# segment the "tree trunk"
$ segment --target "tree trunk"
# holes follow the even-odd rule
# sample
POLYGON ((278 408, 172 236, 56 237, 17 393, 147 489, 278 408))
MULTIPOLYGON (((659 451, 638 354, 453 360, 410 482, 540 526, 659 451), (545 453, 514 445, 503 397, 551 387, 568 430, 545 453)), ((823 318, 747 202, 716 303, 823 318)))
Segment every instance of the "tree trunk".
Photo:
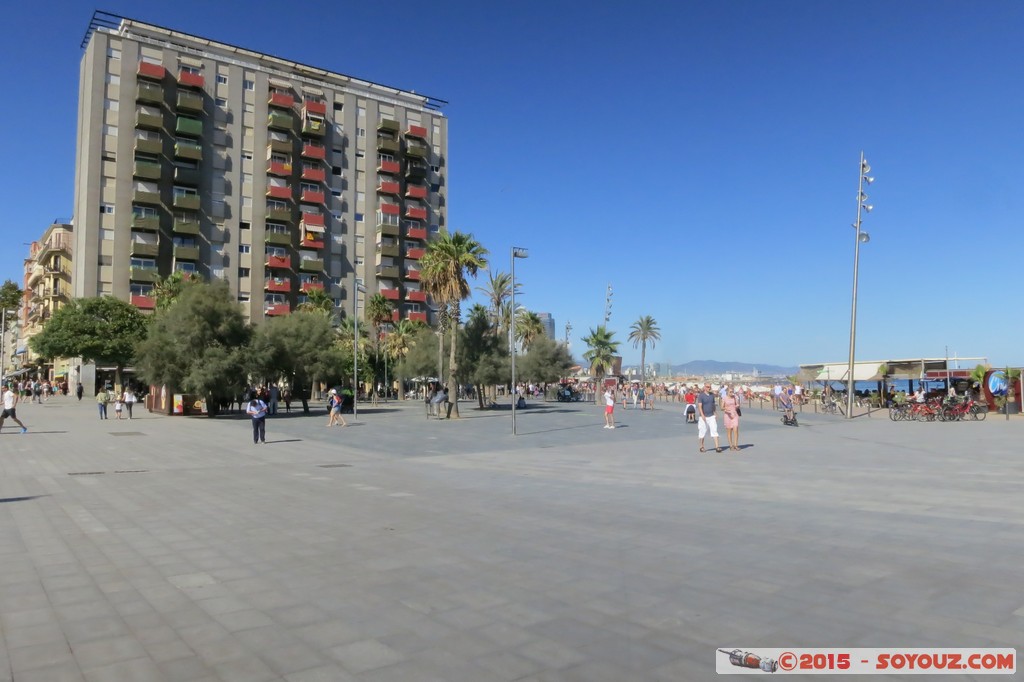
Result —
POLYGON ((453 319, 451 334, 449 369, 449 382, 448 380, 449 393, 452 406, 452 418, 460 419, 458 404, 458 385, 456 382, 457 370, 456 351, 458 327, 458 314, 453 319))
POLYGON ((483 386, 478 384, 476 387, 476 391, 479 405, 479 409, 484 410, 484 401, 483 386))
POLYGON ((646 386, 645 375, 645 370, 646 366, 645 362, 646 348, 646 341, 643 341, 641 347, 642 352, 641 355, 641 386, 646 386))

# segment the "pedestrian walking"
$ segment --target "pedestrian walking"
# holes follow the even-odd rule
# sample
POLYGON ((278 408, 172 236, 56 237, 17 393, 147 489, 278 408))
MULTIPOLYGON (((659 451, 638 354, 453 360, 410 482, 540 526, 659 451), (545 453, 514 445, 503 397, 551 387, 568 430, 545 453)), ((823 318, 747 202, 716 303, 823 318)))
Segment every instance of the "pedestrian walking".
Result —
POLYGON ((265 425, 268 408, 265 402, 258 397, 253 397, 249 402, 246 409, 247 414, 251 417, 252 423, 254 445, 265 444, 265 425))
POLYGON ((114 407, 115 415, 117 420, 121 420, 123 411, 123 394, 116 394, 114 398, 114 407))
POLYGON ((78 401, 81 401, 84 393, 84 389, 82 383, 78 381, 76 388, 76 394, 78 401))
POLYGON ((328 402, 329 420, 327 424, 328 427, 335 426, 339 426, 347 427, 348 425, 341 412, 343 402, 341 397, 333 387, 328 393, 328 402))
POLYGON ((137 401, 137 396, 130 386, 125 389, 123 396, 123 402, 127 411, 129 420, 131 420, 133 415, 133 406, 137 401))
POLYGON ((609 385, 604 393, 605 407, 604 418, 605 416, 605 426, 602 428, 611 429, 615 429, 614 420, 615 398, 613 389, 609 385))
POLYGON ((107 412, 107 406, 111 399, 111 395, 108 389, 105 385, 97 395, 96 400, 98 407, 99 417, 102 421, 108 419, 107 412))
POLYGON ((706 383, 703 391, 697 397, 698 423, 699 451, 705 452, 704 440, 709 431, 714 440, 716 452, 721 453, 722 449, 719 444, 719 440, 715 410, 716 399, 712 392, 710 383, 706 383))
POLYGON ((27 428, 18 418, 16 414, 16 407, 19 400, 19 396, 13 389, 13 385, 9 384, 4 387, 2 399, 3 399, 3 410, 0 414, 0 430, 2 430, 4 422, 9 418, 13 420, 21 429, 20 433, 27 433, 27 428))
POLYGON ((728 391, 722 407, 723 413, 723 422, 727 432, 727 436, 730 450, 739 451, 738 431, 741 411, 738 397, 732 387, 728 391))
POLYGON ((277 414, 280 397, 281 393, 278 384, 272 384, 269 389, 269 414, 273 416, 277 414))

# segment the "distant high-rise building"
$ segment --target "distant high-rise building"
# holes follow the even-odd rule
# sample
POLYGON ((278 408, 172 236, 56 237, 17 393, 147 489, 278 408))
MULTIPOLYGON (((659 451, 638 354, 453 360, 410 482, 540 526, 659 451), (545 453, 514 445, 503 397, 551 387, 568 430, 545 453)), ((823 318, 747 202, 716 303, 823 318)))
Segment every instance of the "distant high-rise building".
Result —
POLYGON ((177 270, 226 281, 251 321, 289 313, 314 290, 326 292, 341 314, 352 315, 354 301, 380 293, 393 302, 400 318, 428 321, 427 293, 421 288, 419 263, 429 237, 446 228, 447 119, 439 110, 444 101, 282 58, 98 11, 87 32, 80 72, 74 215, 75 264, 72 289, 75 296, 113 295, 146 310, 154 307, 153 285, 177 270))
POLYGON ((537 314, 543 324, 546 336, 550 339, 558 341, 556 334, 555 325, 555 321, 553 317, 550 313, 542 312, 537 314))

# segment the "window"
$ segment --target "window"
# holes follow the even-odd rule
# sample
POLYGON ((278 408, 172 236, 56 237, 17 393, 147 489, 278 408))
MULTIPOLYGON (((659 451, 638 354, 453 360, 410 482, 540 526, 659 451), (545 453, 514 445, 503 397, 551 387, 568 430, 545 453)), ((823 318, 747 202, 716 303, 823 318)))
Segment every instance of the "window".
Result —
POLYGON ((357 202, 364 202, 365 200, 365 193, 361 191, 357 191, 357 196, 356 198, 357 202))
POLYGON ((194 66, 186 65, 179 64, 179 69, 181 73, 188 73, 194 75, 201 75, 202 72, 200 68, 194 66))
POLYGON ((355 218, 356 222, 362 222, 364 221, 364 217, 363 213, 357 213, 359 212, 355 213, 355 218))
POLYGON ((362 266, 364 263, 364 259, 361 257, 356 257, 354 262, 355 266, 362 266))
POLYGON ((247 295, 242 295, 238 296, 238 301, 242 303, 247 303, 250 301, 250 297, 247 295))
POLYGON ((357 107, 357 116, 360 118, 365 118, 366 114, 366 108, 362 106, 357 107))
POLYGON ((227 101, 225 98, 217 97, 215 101, 216 106, 220 108, 227 108, 227 101))
POLYGON ((334 102, 333 106, 333 110, 337 112, 343 110, 343 103, 338 102, 334 102))
POLYGON ((105 203, 100 205, 100 214, 114 214, 115 208, 113 204, 107 204, 105 203))
POLYGON ((240 222, 240 230, 249 230, 250 228, 250 223, 246 222, 240 222))
POLYGON ((438 192, 440 188, 440 184, 438 183, 431 183, 430 188, 431 192, 438 192))
POLYGON ((337 176, 341 176, 342 174, 342 168, 339 166, 332 166, 332 175, 337 176))
POLYGON ((154 288, 152 284, 140 283, 130 283, 130 293, 134 296, 148 296, 152 295, 153 288, 154 288))
POLYGON ((103 266, 108 266, 112 265, 112 256, 106 255, 100 255, 98 259, 98 265, 103 266))
POLYGON ((216 82, 219 84, 227 84, 228 82, 228 78, 226 75, 222 74, 217 74, 216 78, 216 82))
POLYGON ((105 109, 112 111, 119 111, 119 103, 117 100, 113 100, 107 99, 105 102, 105 109))
POLYGON ((429 228, 430 232, 434 233, 438 233, 439 231, 439 225, 437 224, 431 224, 429 228))
POLYGON ((105 81, 109 84, 114 85, 120 85, 120 76, 115 74, 107 74, 105 81))
POLYGON ((342 196, 342 192, 339 190, 331 190, 331 195, 334 197, 339 198, 342 196))
POLYGON ((366 136, 366 130, 363 128, 357 128, 357 137, 361 138, 365 138, 366 136))
POLYGON ((243 82, 243 86, 244 90, 254 91, 255 87, 255 82, 246 78, 243 82))
POLYGON ((363 151, 357 151, 355 155, 357 159, 358 158, 365 158, 365 152, 363 151))
POLYGON ((242 254, 246 254, 250 253, 250 245, 243 244, 239 244, 239 253, 242 254))
POLYGON ((250 173, 242 173, 242 184, 251 184, 253 181, 253 175, 250 173))
POLYGON ((344 153, 342 149, 338 148, 332 148, 332 154, 340 156, 344 153))
POLYGON ((195 189, 190 187, 183 187, 175 186, 173 189, 173 195, 176 199, 178 197, 189 196, 197 196, 199 192, 195 189))
POLYGON ((132 257, 130 260, 130 267, 134 268, 151 269, 157 269, 155 259, 149 258, 132 257))
POLYGON ((250 275, 250 268, 247 268, 242 267, 238 268, 238 276, 241 277, 249 277, 250 275))
POLYGON ((112 47, 108 47, 107 52, 107 56, 112 59, 121 59, 121 50, 112 47))
POLYGON ((198 267, 196 263, 184 261, 180 261, 175 263, 175 272, 195 273, 198 271, 198 267))
POLYGON ((101 239, 107 241, 112 241, 114 238, 114 229, 101 229, 100 234, 101 232, 101 239))
POLYGON ((241 205, 243 208, 252 206, 252 197, 244 196, 241 199, 241 205))
POLYGON ((335 220, 340 221, 344 220, 341 212, 332 212, 331 214, 335 220))
POLYGON ((440 171, 440 166, 438 165, 431 165, 431 171, 435 173, 439 173, 440 171))
POLYGON ((251 152, 242 152, 241 158, 244 160, 251 161, 253 160, 253 153, 251 152))
POLYGON ((106 135, 117 136, 118 132, 118 127, 106 124, 103 127, 103 133, 106 135))

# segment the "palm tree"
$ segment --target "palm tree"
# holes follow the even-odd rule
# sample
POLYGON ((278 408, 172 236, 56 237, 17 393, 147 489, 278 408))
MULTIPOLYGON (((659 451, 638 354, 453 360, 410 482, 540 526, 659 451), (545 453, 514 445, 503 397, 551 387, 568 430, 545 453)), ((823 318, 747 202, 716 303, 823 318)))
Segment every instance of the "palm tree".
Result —
MULTIPOLYGON (((379 353, 382 330, 383 325, 393 319, 393 304, 382 293, 376 293, 367 301, 366 308, 366 315, 374 330, 373 339, 373 343, 375 355, 379 353)), ((374 399, 376 401, 376 387, 377 383, 374 379, 372 388, 374 399)))
MULTIPOLYGON (((488 284, 484 287, 476 287, 477 291, 484 293, 487 299, 492 322, 497 328, 498 333, 503 328, 507 330, 507 326, 502 327, 502 309, 511 297, 512 289, 512 280, 510 274, 503 272, 497 272, 488 274, 488 284)), ((520 294, 520 285, 516 283, 516 294, 520 294)))
POLYGON ((453 402, 453 416, 459 418, 457 397, 458 393, 456 349, 459 321, 461 312, 461 301, 467 299, 471 292, 465 274, 475 277, 478 271, 487 268, 487 250, 469 234, 456 232, 442 235, 428 243, 426 252, 421 260, 421 276, 426 290, 438 305, 447 309, 451 336, 448 386, 457 396, 453 402))
POLYGON ((315 288, 309 290, 306 294, 306 300, 297 306, 297 310, 304 312, 319 314, 329 318, 334 312, 334 300, 322 289, 315 288))
POLYGON ((631 327, 631 331, 627 339, 632 342, 635 349, 638 345, 641 347, 641 384, 645 384, 646 361, 646 350, 648 342, 653 349, 655 346, 655 342, 661 340, 660 331, 655 319, 649 315, 640 317, 631 327))
POLYGON ((412 340, 420 328, 424 326, 423 322, 406 319, 401 319, 396 324, 385 340, 385 353, 393 359, 396 370, 396 377, 399 387, 399 400, 404 400, 404 381, 400 370, 401 366, 401 361, 410 351, 412 340))
MULTIPOLYGON (((619 342, 612 339, 614 332, 608 331, 604 325, 600 325, 595 329, 591 329, 590 334, 581 340, 590 348, 582 356, 591 363, 591 367, 599 381, 605 376, 606 372, 614 366, 614 360, 618 350, 619 342)), ((600 403, 600 390, 595 392, 595 403, 600 403)))
POLYGON ((532 311, 522 310, 517 317, 516 324, 517 340, 521 341, 523 352, 527 352, 530 346, 536 338, 546 335, 546 331, 542 322, 538 314, 532 311))

